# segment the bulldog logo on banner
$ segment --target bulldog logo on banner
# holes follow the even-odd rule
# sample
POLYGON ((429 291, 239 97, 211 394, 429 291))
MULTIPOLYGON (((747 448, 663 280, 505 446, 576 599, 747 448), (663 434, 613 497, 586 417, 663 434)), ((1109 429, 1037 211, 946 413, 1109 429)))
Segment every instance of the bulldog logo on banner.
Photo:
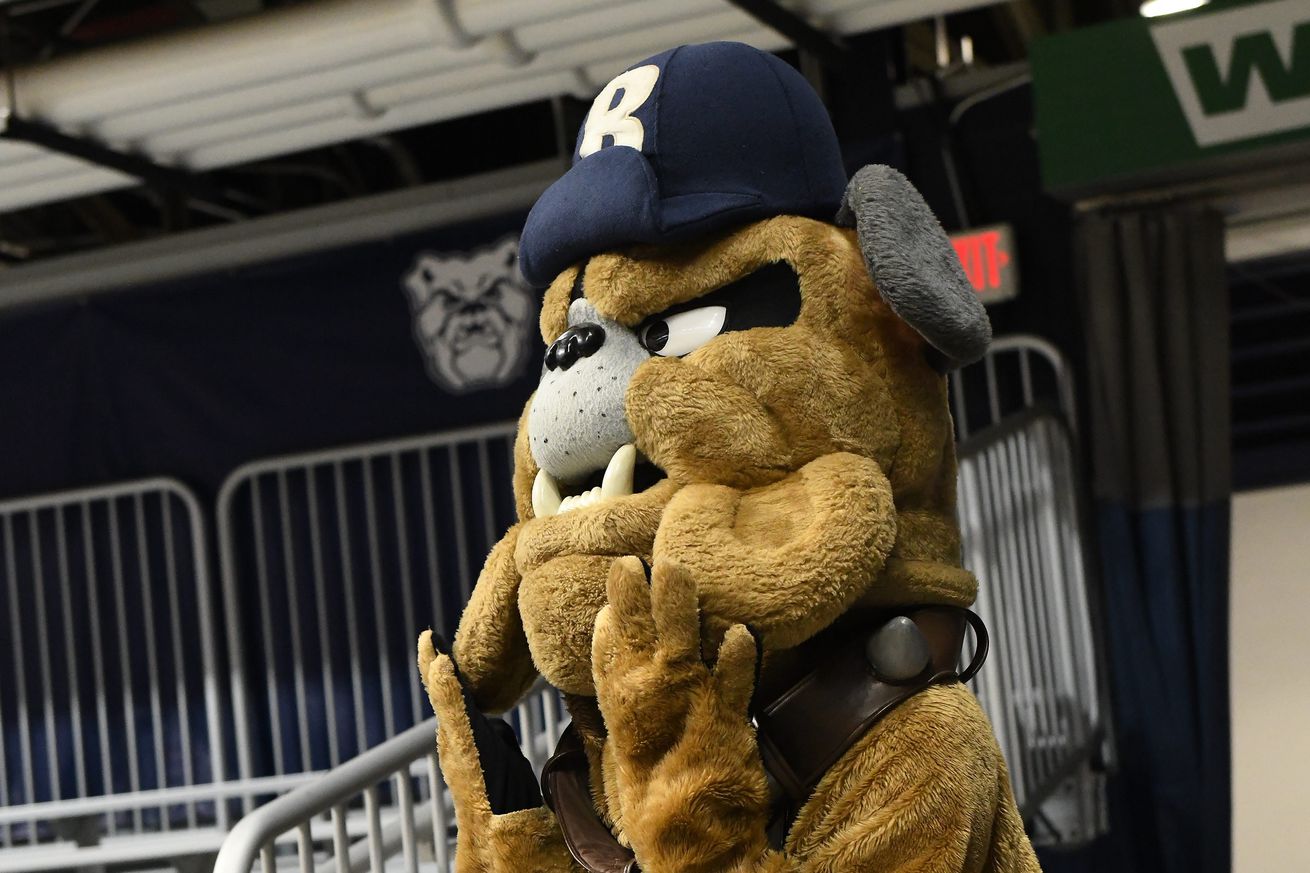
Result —
POLYGON ((485 248, 465 253, 420 253, 403 280, 414 316, 414 333, 434 382, 453 394, 500 387, 512 381, 521 371, 530 345, 529 332, 537 316, 533 295, 518 271, 518 237, 512 234, 485 248))

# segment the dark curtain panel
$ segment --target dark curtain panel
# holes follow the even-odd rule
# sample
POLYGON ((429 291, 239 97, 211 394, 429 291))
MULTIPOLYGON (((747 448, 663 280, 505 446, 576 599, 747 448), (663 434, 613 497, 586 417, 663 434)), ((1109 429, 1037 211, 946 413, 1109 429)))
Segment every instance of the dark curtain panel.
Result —
POLYGON ((1112 798, 1116 840, 1142 873, 1227 873, 1231 858, 1228 686, 1228 610, 1230 455, 1229 343, 1222 218, 1217 213, 1194 206, 1086 216, 1078 228, 1076 245, 1078 293, 1086 336, 1090 431, 1119 762, 1112 798))

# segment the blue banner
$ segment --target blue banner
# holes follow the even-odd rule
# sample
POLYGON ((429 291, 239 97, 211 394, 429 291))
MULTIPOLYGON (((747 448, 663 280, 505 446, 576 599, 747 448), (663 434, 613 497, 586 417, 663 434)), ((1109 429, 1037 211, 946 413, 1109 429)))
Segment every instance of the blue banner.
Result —
POLYGON ((231 469, 254 458, 516 418, 537 379, 543 347, 536 326, 539 297, 521 281, 517 266, 517 236, 523 215, 512 215, 451 228, 423 232, 115 293, 66 300, 0 315, 0 447, 0 496, 14 496, 154 475, 175 476, 211 496, 231 469))

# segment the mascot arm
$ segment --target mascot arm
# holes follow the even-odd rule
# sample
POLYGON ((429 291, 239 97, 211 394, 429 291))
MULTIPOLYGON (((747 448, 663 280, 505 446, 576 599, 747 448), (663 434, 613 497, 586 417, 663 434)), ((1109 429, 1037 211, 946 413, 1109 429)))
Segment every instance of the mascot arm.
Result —
POLYGON ((749 716, 759 654, 756 639, 740 624, 728 630, 712 668, 701 660, 695 591, 687 574, 657 562, 649 586, 638 561, 617 561, 609 580, 610 603, 597 619, 593 661, 599 702, 610 732, 605 765, 622 798, 623 820, 616 823, 645 873, 777 873, 788 871, 959 873, 974 870, 1035 871, 1018 816, 1007 816, 1009 783, 987 722, 971 693, 959 686, 932 688, 902 705, 852 748, 823 779, 796 821, 785 852, 769 848, 766 830, 770 813, 767 783, 749 716))
POLYGON ((480 573, 470 599, 463 612, 453 645, 453 652, 465 681, 480 708, 488 712, 502 712, 511 708, 526 692, 536 677, 518 609, 518 595, 521 578, 514 563, 514 553, 521 525, 514 525, 491 551, 480 573))
POLYGON ((856 454, 837 452, 818 457, 775 483, 746 491, 722 485, 695 483, 681 488, 666 507, 654 545, 653 556, 681 566, 696 583, 699 600, 709 614, 742 616, 770 649, 792 648, 825 627, 846 611, 878 577, 897 537, 897 519, 891 486, 876 461, 856 454))
POLYGON ((442 772, 453 798, 457 828, 456 873, 573 873, 580 870, 573 861, 553 814, 543 805, 501 814, 493 813, 463 688, 451 658, 435 652, 430 631, 419 637, 418 666, 438 722, 437 743, 442 772))

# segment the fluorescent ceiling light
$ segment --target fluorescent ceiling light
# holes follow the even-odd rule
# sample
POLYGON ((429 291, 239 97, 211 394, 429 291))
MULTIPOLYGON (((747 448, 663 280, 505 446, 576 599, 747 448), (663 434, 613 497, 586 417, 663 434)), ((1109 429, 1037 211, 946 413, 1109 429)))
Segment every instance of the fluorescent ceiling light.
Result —
POLYGON ((1211 0, 1145 0, 1140 7, 1140 14, 1145 17, 1158 17, 1196 9, 1200 8, 1208 4, 1211 0))

